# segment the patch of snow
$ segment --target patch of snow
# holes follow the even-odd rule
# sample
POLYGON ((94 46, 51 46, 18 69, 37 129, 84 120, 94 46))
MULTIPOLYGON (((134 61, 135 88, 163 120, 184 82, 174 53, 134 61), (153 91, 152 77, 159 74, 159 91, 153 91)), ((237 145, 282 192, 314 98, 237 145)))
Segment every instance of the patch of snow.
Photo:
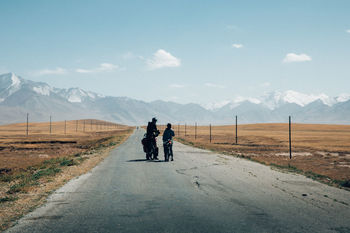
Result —
POLYGON ((96 97, 96 95, 95 94, 91 92, 88 92, 86 93, 90 98, 95 99, 96 97))
POLYGON ((289 91, 282 92, 276 91, 268 93, 267 93, 261 97, 262 101, 262 103, 270 109, 272 110, 286 103, 293 103, 303 107, 317 100, 321 100, 325 105, 331 106, 337 102, 334 98, 328 96, 322 93, 317 95, 311 94, 305 94, 291 90, 287 90, 289 91))
POLYGON ((342 93, 344 94, 340 94, 337 98, 336 96, 336 101, 339 102, 345 102, 349 100, 350 100, 350 94, 348 94, 342 93))
POLYGON ((208 110, 215 110, 221 108, 226 105, 230 103, 232 101, 228 100, 224 100, 224 101, 217 102, 213 102, 205 104, 201 104, 202 107, 208 110))
POLYGON ((19 78, 13 73, 11 73, 11 78, 12 82, 11 86, 14 87, 18 87, 19 86, 21 82, 19 78))
POLYGON ((262 101, 256 98, 250 97, 244 97, 241 96, 237 97, 234 101, 234 103, 240 103, 246 101, 256 104, 260 104, 261 102, 262 101))
POLYGON ((33 87, 33 89, 36 93, 46 96, 50 96, 50 94, 51 88, 48 86, 39 86, 37 87, 33 87))
POLYGON ((324 94, 315 95, 313 94, 309 94, 311 95, 301 93, 294 91, 290 90, 285 92, 285 96, 283 98, 284 101, 290 103, 294 103, 299 105, 303 107, 312 102, 317 101, 315 100, 320 100, 325 104, 329 106, 333 105, 335 102, 333 99, 328 96, 324 94))
POLYGON ((304 106, 308 104, 309 103, 313 102, 316 99, 312 96, 308 95, 294 91, 290 90, 289 90, 285 92, 283 98, 282 96, 283 101, 287 102, 288 103, 293 103, 297 104, 301 106, 304 106))
POLYGON ((247 101, 254 104, 261 104, 261 100, 260 100, 256 98, 250 97, 245 97, 239 96, 237 97, 232 101, 230 105, 230 109, 233 109, 237 107, 242 103, 246 101, 247 101))
POLYGON ((86 95, 81 89, 77 88, 71 88, 73 89, 69 89, 67 93, 67 99, 69 102, 76 103, 81 103, 82 101, 82 97, 85 97, 86 95))
POLYGON ((68 97, 68 101, 74 103, 81 103, 82 101, 80 96, 76 95, 71 95, 68 97))
POLYGON ((7 88, 8 92, 7 97, 18 91, 21 87, 21 81, 14 73, 10 73, 11 75, 11 86, 10 84, 7 88))

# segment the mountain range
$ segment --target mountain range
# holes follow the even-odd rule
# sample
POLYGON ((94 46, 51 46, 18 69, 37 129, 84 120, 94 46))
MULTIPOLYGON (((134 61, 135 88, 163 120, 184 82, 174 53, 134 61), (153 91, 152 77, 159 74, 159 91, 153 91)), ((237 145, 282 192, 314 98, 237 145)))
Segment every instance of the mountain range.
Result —
POLYGON ((294 122, 308 123, 350 124, 350 95, 344 94, 334 97, 330 97, 324 94, 316 95, 310 95, 292 91, 281 92, 277 91, 268 93, 259 98, 238 98, 232 101, 227 101, 205 105, 201 105, 193 103, 183 104, 159 100, 151 102, 147 102, 125 97, 118 97, 106 96, 77 88, 62 89, 52 87, 45 83, 31 81, 20 77, 12 73, 0 74, 0 124, 24 122, 28 112, 30 116, 30 121, 48 121, 50 114, 55 121, 91 118, 106 120, 131 125, 145 125, 154 115, 158 118, 160 123, 172 122, 193 124, 195 121, 199 124, 233 124, 234 116, 238 115, 239 123, 288 122, 288 115, 292 116, 294 122))

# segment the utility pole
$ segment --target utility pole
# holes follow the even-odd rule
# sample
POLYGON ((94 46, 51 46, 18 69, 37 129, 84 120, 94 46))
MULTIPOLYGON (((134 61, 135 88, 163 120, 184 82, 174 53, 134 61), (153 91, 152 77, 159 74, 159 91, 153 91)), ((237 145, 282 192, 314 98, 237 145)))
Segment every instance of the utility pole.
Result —
POLYGON ((210 131, 210 135, 209 140, 210 138, 210 144, 212 140, 211 127, 211 123, 209 126, 210 131))
POLYGON ((78 130, 78 120, 76 120, 76 133, 78 130))
POLYGON ((185 122, 185 124, 185 138, 186 136, 186 129, 187 127, 185 122))
POLYGON ((26 126, 26 135, 28 138, 29 132, 29 113, 27 113, 27 117, 26 126))
POLYGON ((235 117, 235 139, 237 145, 238 143, 238 133, 237 118, 237 114, 235 117))
POLYGON ((197 121, 195 124, 195 139, 196 141, 197 133, 197 121))
POLYGON ((289 116, 289 148, 290 160, 292 158, 292 154, 291 141, 291 116, 289 116))

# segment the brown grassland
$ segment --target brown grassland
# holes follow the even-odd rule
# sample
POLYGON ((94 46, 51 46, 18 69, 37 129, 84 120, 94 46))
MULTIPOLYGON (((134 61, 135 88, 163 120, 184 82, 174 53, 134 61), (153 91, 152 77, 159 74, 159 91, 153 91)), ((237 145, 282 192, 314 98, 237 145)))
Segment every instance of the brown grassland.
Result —
POLYGON ((132 133, 132 127, 125 126, 103 121, 89 119, 84 120, 61 122, 52 122, 50 134, 50 123, 29 123, 28 137, 26 134, 27 127, 25 123, 0 126, 0 231, 9 227, 17 219, 32 209, 44 202, 46 197, 53 191, 75 177, 85 173, 95 166, 108 155, 108 151, 123 142, 132 133))
POLYGON ((186 126, 186 136, 185 134, 185 125, 177 125, 173 127, 178 140, 182 142, 196 147, 203 148, 249 159, 265 164, 280 168, 297 172, 326 183, 335 185, 347 189, 350 185, 350 125, 332 125, 310 124, 292 124, 292 159, 289 158, 289 135, 288 124, 248 124, 244 125, 238 125, 238 144, 235 143, 235 125, 219 126, 212 126, 212 139, 210 143, 210 131, 209 126, 197 126, 197 135, 195 139, 195 126, 186 126))

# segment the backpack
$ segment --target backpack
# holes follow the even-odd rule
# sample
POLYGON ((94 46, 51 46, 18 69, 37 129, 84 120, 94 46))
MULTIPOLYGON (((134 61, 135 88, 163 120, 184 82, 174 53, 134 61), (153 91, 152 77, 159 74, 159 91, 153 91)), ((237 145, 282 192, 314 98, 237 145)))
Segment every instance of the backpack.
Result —
POLYGON ((141 141, 141 144, 142 142, 144 152, 146 152, 147 145, 148 141, 146 137, 146 133, 144 137, 141 141))

